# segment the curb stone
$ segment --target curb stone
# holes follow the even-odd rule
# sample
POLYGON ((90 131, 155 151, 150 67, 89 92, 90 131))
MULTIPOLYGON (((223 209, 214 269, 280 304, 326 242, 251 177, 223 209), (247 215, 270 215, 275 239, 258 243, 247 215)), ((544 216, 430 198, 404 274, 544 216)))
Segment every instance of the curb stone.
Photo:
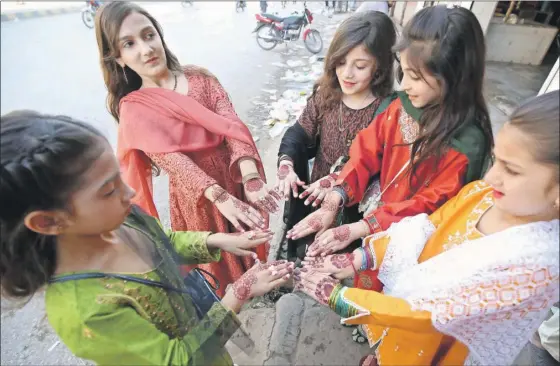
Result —
POLYGON ((51 9, 37 10, 18 11, 10 13, 1 14, 0 21, 3 22, 31 19, 50 16, 64 14, 79 12, 85 5, 74 5, 64 8, 51 9))

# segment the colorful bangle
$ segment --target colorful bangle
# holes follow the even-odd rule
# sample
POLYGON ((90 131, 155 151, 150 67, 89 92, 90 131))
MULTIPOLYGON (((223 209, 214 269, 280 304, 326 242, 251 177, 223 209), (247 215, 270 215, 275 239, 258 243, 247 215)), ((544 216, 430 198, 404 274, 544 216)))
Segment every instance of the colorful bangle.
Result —
POLYGON ((252 173, 248 174, 242 178, 242 184, 244 184, 248 181, 254 179, 261 179, 260 173, 256 172, 254 173, 252 173))
POLYGON ((282 155, 278 160, 278 165, 277 163, 278 167, 282 161, 288 161, 293 167, 293 159, 287 155, 282 155))
POLYGON ((330 308, 343 318, 347 318, 352 317, 358 314, 358 310, 343 299, 343 294, 348 288, 339 284, 333 290, 330 297, 328 303, 330 308))
POLYGON ((366 245, 368 246, 363 246, 357 249, 361 252, 362 256, 362 262, 359 271, 362 272, 369 269, 374 269, 375 265, 375 256, 372 250, 373 250, 371 245, 366 245))
POLYGON ((220 199, 221 199, 221 197, 228 194, 229 193, 225 190, 224 189, 222 193, 221 193, 211 201, 213 205, 214 203, 220 199))
POLYGON ((341 207, 346 205, 347 200, 348 202, 348 197, 346 193, 342 187, 340 186, 336 186, 333 188, 333 192, 335 192, 341 196, 342 200, 341 207))
POLYGON ((357 249, 361 252, 362 256, 362 263, 359 269, 360 272, 362 272, 368 269, 370 265, 369 260, 367 253, 367 252, 364 247, 361 247, 357 249))
POLYGON ((377 230, 381 228, 377 220, 373 214, 371 214, 371 215, 363 219, 362 219, 367 225, 370 231, 370 234, 374 234, 377 230))

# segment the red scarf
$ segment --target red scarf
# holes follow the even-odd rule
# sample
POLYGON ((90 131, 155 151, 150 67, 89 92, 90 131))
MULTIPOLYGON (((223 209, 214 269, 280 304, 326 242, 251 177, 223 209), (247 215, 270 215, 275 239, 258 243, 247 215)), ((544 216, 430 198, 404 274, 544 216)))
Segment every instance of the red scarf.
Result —
POLYGON ((239 120, 232 120, 217 114, 206 108, 191 97, 169 90, 161 88, 147 88, 132 92, 123 98, 120 103, 120 119, 118 135, 117 154, 120 163, 124 181, 137 192, 134 202, 154 217, 158 217, 153 198, 152 172, 150 159, 144 153, 194 152, 215 147, 222 143, 225 137, 236 139, 250 145, 257 151, 256 147, 249 129, 239 120))

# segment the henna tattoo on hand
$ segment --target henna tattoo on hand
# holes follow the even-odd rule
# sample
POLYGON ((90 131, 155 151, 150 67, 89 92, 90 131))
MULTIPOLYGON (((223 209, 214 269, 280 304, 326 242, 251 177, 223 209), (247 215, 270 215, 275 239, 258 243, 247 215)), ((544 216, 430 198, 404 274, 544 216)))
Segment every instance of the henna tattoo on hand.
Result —
POLYGON ((338 212, 339 208, 339 206, 335 203, 331 201, 324 201, 322 205, 321 204, 321 209, 323 209, 329 212, 338 212))
POLYGON ((315 258, 309 262, 309 266, 314 269, 318 269, 324 267, 325 257, 317 257, 315 258))
POLYGON ((337 284, 336 280, 330 277, 326 277, 328 278, 323 278, 317 285, 316 289, 315 290, 315 295, 318 301, 319 301, 324 304, 327 304, 330 296, 334 288, 337 284))
POLYGON ((321 188, 322 188, 326 189, 331 187, 332 185, 331 181, 327 178, 320 180, 319 184, 321 188))
POLYGON ((336 227, 333 232, 334 235, 334 239, 340 242, 347 241, 350 237, 351 232, 349 226, 347 225, 336 227))
POLYGON ((244 187, 247 192, 257 192, 261 190, 264 186, 264 182, 259 178, 253 178, 244 183, 244 187))
POLYGON ((291 171, 291 166, 284 164, 285 165, 281 165, 278 170, 277 175, 280 180, 284 180, 289 174, 291 171))
POLYGON ((233 284, 234 296, 238 299, 244 301, 250 297, 251 293, 251 289, 254 284, 257 283, 257 278, 253 271, 249 271, 244 274, 240 279, 233 284))
POLYGON ((228 192, 221 187, 214 187, 212 194, 213 203, 224 203, 229 199, 229 195, 228 192))
POLYGON ((245 214, 249 212, 249 206, 243 202, 239 200, 235 199, 237 200, 234 200, 234 206, 235 208, 240 210, 241 212, 245 213, 245 214))
POLYGON ((318 217, 314 217, 309 220, 307 224, 308 226, 309 227, 316 231, 320 231, 324 226, 322 222, 318 217))
POLYGON ((343 269, 349 267, 353 265, 354 258, 354 254, 352 253, 346 253, 348 254, 344 254, 334 255, 330 257, 330 262, 331 260, 332 265, 338 269, 343 269))

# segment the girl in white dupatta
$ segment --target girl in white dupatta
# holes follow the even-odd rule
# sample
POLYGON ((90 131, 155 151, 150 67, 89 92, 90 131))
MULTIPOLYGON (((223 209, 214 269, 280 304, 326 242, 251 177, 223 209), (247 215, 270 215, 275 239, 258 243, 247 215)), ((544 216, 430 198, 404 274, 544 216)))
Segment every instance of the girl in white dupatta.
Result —
POLYGON ((555 91, 526 102, 516 110, 497 136, 495 150, 495 163, 483 180, 469 184, 455 197, 430 216, 423 214, 407 218, 391 226, 386 232, 365 238, 363 247, 350 254, 305 259, 303 268, 296 273, 296 288, 329 306, 341 316, 343 324, 364 324, 371 346, 376 346, 375 354, 368 356, 363 364, 434 365, 471 364, 510 365, 546 316, 550 307, 559 300, 559 211, 560 201, 559 92, 555 91), (383 293, 341 286, 337 280, 367 269, 380 269, 379 277, 385 286, 383 293))

